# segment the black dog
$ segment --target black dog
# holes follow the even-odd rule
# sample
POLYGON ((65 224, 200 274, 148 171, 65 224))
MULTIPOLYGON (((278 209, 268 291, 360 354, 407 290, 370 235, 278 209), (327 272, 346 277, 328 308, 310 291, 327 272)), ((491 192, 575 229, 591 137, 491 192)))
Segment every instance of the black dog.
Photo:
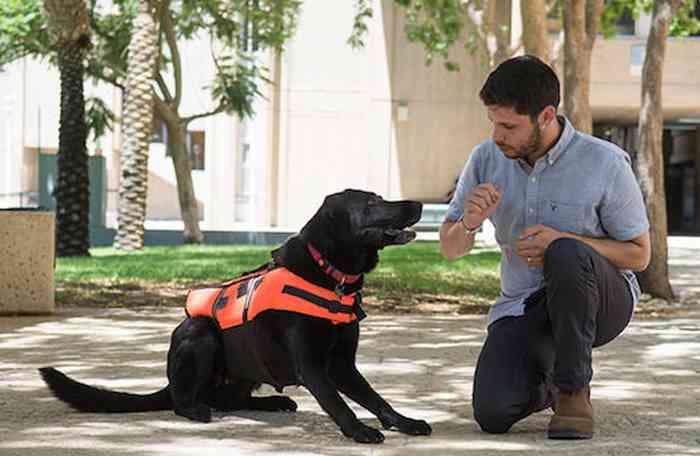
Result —
POLYGON ((379 443, 385 439, 381 432, 360 422, 339 394, 341 392, 377 416, 385 429, 393 428, 410 435, 429 435, 432 429, 425 421, 410 419, 399 414, 372 388, 356 368, 355 359, 359 335, 359 320, 364 316, 359 304, 364 274, 372 270, 378 262, 378 250, 388 245, 406 244, 415 238, 415 232, 403 230, 420 219, 422 203, 410 201, 389 202, 374 194, 356 190, 347 190, 326 197, 321 207, 299 234, 290 238, 279 248, 272 252, 273 261, 233 282, 238 286, 235 296, 245 300, 248 293, 269 278, 263 272, 285 269, 335 298, 327 299, 287 285, 282 292, 304 297, 307 304, 333 317, 346 318, 345 322, 338 323, 316 316, 283 310, 267 310, 246 321, 248 307, 243 311, 244 325, 222 331, 221 320, 216 319, 216 310, 225 308, 228 300, 218 288, 212 317, 189 316, 173 332, 168 357, 167 373, 170 385, 155 393, 143 395, 107 391, 74 381, 53 368, 40 368, 41 375, 55 395, 79 411, 94 412, 130 412, 174 409, 176 414, 198 421, 211 421, 211 409, 226 411, 239 410, 296 411, 296 403, 286 396, 255 397, 250 394, 263 383, 273 384, 280 392, 283 386, 304 385, 341 429, 342 433, 358 442, 379 443), (351 305, 344 305, 351 296, 351 305))

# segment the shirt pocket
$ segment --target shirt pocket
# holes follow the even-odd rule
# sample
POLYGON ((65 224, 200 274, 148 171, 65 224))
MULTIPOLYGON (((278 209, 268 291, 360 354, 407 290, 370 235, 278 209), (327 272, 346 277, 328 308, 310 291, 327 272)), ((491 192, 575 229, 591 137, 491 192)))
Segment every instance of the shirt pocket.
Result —
POLYGON ((543 224, 556 230, 577 233, 581 233, 584 222, 585 206, 568 202, 564 202, 553 200, 545 200, 543 203, 543 224))

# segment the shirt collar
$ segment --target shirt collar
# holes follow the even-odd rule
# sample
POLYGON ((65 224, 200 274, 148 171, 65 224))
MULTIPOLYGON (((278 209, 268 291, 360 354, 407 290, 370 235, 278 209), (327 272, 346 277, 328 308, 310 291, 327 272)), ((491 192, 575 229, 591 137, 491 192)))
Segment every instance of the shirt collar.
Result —
POLYGON ((544 158, 549 166, 552 166, 565 151, 567 147, 573 138, 576 132, 569 120, 563 115, 558 115, 558 120, 563 123, 561 135, 555 145, 545 154, 544 158))

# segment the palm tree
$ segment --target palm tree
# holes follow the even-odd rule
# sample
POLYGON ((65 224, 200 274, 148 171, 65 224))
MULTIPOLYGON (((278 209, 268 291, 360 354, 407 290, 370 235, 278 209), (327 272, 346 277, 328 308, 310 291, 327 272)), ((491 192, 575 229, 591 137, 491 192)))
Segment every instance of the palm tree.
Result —
POLYGON ((153 15, 153 2, 148 0, 139 0, 139 12, 134 21, 133 32, 128 49, 126 86, 124 92, 122 127, 123 142, 120 155, 121 175, 119 186, 119 202, 118 206, 117 231, 114 242, 114 248, 130 251, 143 249, 144 225, 145 220, 148 171, 148 154, 153 112, 153 93, 151 85, 154 79, 157 56, 157 32, 153 15))
POLYGON ((61 84, 61 97, 59 135, 59 147, 57 161, 57 178, 55 190, 56 206, 56 256, 89 256, 89 192, 88 159, 86 146, 87 130, 85 119, 85 104, 83 86, 85 68, 84 59, 90 47, 90 35, 87 8, 84 0, 45 0, 44 4, 49 32, 55 49, 61 84))

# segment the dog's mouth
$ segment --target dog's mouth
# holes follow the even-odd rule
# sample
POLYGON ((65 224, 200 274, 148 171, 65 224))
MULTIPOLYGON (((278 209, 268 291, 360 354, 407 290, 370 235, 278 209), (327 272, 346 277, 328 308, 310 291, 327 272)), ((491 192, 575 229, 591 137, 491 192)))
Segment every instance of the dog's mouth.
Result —
POLYGON ((389 228, 384 231, 383 236, 388 242, 386 244, 401 245, 406 244, 412 241, 416 238, 417 234, 414 230, 410 229, 403 229, 389 228))

